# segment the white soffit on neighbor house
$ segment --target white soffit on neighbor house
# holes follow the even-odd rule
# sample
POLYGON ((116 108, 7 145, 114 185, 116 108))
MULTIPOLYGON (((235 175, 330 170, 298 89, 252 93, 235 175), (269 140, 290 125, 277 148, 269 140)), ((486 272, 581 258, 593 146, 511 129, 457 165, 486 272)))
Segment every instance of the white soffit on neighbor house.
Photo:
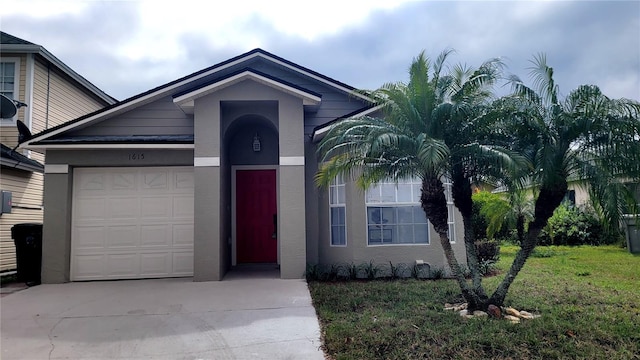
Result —
POLYGON ((21 144, 20 149, 27 149, 31 148, 30 144, 41 141, 56 135, 70 130, 87 126, 91 123, 103 120, 115 115, 125 112, 140 105, 152 102, 165 96, 170 96, 177 89, 189 83, 211 75, 242 63, 257 57, 263 58, 271 62, 282 66, 302 75, 306 76, 325 84, 338 90, 352 95, 366 101, 372 101, 367 96, 354 92, 354 89, 333 80, 328 79, 314 73, 312 71, 280 59, 260 49, 255 49, 230 61, 220 63, 213 66, 208 70, 192 74, 149 91, 148 93, 143 93, 121 102, 103 111, 98 112, 79 121, 72 121, 68 125, 59 127, 53 131, 48 131, 41 135, 35 134, 34 138, 21 144))
POLYGON ((252 80, 267 86, 286 93, 303 100, 303 105, 319 105, 321 101, 321 97, 317 95, 292 86, 256 73, 250 70, 245 71, 192 91, 174 98, 174 103, 181 107, 185 113, 192 114, 194 106, 194 100, 246 80, 252 80))

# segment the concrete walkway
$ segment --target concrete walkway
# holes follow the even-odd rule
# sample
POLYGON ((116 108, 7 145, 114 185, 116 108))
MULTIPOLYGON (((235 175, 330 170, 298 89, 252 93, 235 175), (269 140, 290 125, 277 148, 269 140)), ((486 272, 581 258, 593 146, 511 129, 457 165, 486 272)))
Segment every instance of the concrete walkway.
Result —
POLYGON ((306 284, 303 280, 280 280, 271 273, 231 273, 221 282, 194 282, 190 279, 167 279, 72 283, 56 285, 39 285, 0 298, 1 322, 1 359, 20 359, 325 359, 320 347, 320 333, 317 319, 306 284))

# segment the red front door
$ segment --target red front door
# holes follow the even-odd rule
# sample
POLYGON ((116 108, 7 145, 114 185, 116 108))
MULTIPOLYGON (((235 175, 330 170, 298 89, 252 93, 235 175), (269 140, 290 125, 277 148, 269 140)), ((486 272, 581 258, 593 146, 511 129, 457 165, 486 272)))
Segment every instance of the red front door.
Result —
POLYGON ((277 261, 276 194, 276 170, 237 170, 236 175, 236 209, 237 263, 273 263, 277 261))

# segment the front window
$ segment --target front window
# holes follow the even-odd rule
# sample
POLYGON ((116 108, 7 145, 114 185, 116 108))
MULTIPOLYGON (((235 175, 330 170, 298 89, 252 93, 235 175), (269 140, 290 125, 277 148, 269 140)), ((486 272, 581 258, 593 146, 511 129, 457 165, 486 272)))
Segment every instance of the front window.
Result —
POLYGON ((332 182, 329 187, 330 219, 331 241, 331 246, 346 246, 346 211, 345 188, 345 184, 343 176, 337 176, 332 182))
POLYGON ((420 205, 420 193, 421 181, 417 177, 397 182, 381 182, 370 188, 366 194, 367 211, 368 245, 429 244, 429 230, 428 221, 424 212, 420 205))
POLYGON ((0 64, 0 94, 4 95, 11 99, 16 99, 17 94, 15 93, 16 83, 16 62, 2 61, 0 64))
MULTIPOLYGON (((0 94, 4 95, 13 100, 18 100, 18 90, 20 62, 19 58, 0 58, 0 94)), ((3 126, 15 126, 15 121, 16 117, 12 119, 2 119, 0 122, 3 126)))

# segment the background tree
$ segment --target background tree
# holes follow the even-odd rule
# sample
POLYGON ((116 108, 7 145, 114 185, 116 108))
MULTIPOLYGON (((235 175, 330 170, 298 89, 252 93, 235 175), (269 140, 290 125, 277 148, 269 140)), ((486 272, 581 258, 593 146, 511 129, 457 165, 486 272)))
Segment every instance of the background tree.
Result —
MULTIPOLYGON (((583 85, 572 91, 563 100, 553 78, 553 69, 547 65, 545 55, 537 55, 532 61, 531 75, 533 80, 533 88, 528 87, 517 77, 510 78, 514 88, 514 94, 500 103, 502 113, 510 125, 507 133, 513 134, 512 141, 514 149, 528 156, 534 168, 528 176, 529 182, 538 188, 538 194, 535 200, 534 219, 529 225, 524 241, 504 279, 491 297, 490 303, 502 304, 510 286, 537 244, 538 236, 555 210, 561 203, 567 191, 567 179, 574 178, 589 185, 594 194, 600 193, 612 197, 607 201, 618 204, 622 202, 617 191, 606 192, 612 184, 624 179, 637 179, 640 175, 640 104, 636 101, 625 99, 610 99, 603 94, 597 86, 583 85)), ((608 217, 615 218, 617 211, 608 211, 608 217)))
POLYGON ((521 243, 524 238, 526 224, 533 219, 533 201, 531 191, 519 189, 514 189, 504 193, 496 194, 486 191, 482 191, 472 194, 473 201, 479 203, 480 209, 480 213, 486 220, 486 234, 487 238, 492 239, 506 227, 508 229, 515 229, 517 242, 521 243))

